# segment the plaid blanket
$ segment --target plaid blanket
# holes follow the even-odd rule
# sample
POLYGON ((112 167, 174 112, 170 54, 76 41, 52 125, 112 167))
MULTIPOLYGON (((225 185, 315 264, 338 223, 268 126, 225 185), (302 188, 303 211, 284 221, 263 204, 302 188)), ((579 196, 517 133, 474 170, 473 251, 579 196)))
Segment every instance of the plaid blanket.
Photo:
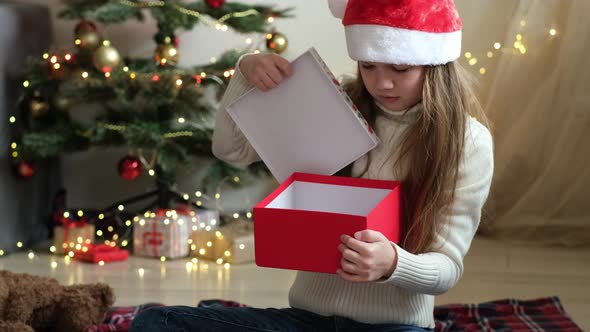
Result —
MULTIPOLYGON (((463 332, 482 331, 486 332, 503 331, 512 331, 523 332, 527 331, 542 332, 583 332, 566 313, 558 297, 550 297, 526 301, 510 299, 494 301, 477 304, 453 304, 437 306, 434 312, 436 324, 435 332, 463 332)), ((109 311, 103 324, 90 327, 86 332, 106 332, 110 331, 123 332, 128 330, 134 317, 140 312, 155 306, 163 306, 163 304, 151 303, 132 307, 114 307, 109 311)), ((231 301, 217 300, 204 300, 199 303, 198 307, 242 307, 246 305, 231 301)))

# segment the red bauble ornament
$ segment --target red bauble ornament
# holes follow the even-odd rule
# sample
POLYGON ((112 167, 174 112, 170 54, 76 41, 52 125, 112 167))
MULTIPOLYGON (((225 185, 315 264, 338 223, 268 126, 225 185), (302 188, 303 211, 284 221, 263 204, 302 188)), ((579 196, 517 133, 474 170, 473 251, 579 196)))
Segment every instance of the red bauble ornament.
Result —
POLYGON ((118 166, 118 170, 119 174, 123 179, 128 180, 135 180, 142 173, 143 169, 142 163, 137 157, 131 156, 126 156, 119 161, 118 166))
POLYGON ((16 174, 19 178, 27 180, 31 178, 35 175, 36 170, 36 166, 34 162, 30 161, 20 161, 14 165, 14 169, 16 174))
POLYGON ((75 27, 74 31, 76 35, 82 32, 88 31, 97 32, 97 27, 95 23, 91 21, 87 20, 81 20, 75 27))
POLYGON ((216 9, 221 7, 225 4, 225 0, 205 0, 206 3, 212 8, 216 9))

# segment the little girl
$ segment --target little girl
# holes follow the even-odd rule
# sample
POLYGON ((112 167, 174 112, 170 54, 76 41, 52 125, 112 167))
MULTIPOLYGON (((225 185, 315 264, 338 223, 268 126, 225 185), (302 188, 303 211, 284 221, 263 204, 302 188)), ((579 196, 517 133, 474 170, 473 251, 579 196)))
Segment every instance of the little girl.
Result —
MULTIPOLYGON (((214 309, 183 307, 155 308, 140 314, 133 323, 132 331, 338 331, 351 330, 374 331, 421 331, 434 329, 434 296, 446 292, 457 283, 463 272, 463 261, 479 224, 482 207, 487 198, 493 174, 493 143, 482 112, 462 69, 456 61, 461 52, 461 22, 452 0, 330 0, 330 8, 337 17, 343 18, 349 55, 359 63, 357 80, 344 84, 350 96, 375 130, 381 141, 379 146, 343 170, 339 175, 385 180, 402 180, 404 213, 402 240, 399 244, 389 242, 381 233, 369 230, 342 236, 338 249, 342 254, 341 267, 336 275, 299 271, 289 294, 290 309, 233 308, 214 309)), ((239 62, 221 105, 228 105, 253 86, 264 91, 274 88, 292 74, 292 64, 277 55, 245 55, 239 62)), ((237 165, 246 165, 261 159, 223 108, 218 113, 213 140, 213 152, 218 158, 237 165)))

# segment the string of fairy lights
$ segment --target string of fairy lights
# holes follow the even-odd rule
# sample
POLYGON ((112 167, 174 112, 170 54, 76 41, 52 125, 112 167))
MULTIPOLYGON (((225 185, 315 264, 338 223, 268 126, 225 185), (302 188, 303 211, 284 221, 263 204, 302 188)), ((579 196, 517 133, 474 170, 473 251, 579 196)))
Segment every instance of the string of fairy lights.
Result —
MULTIPOLYGON (((502 51, 512 52, 512 54, 519 55, 525 55, 528 51, 526 46, 524 33, 520 32, 515 35, 515 39, 511 47, 505 46, 508 44, 502 44, 501 42, 497 41, 492 44, 490 49, 482 53, 480 57, 474 52, 467 50, 464 54, 465 59, 470 66, 474 67, 478 64, 482 64, 484 62, 480 58, 486 58, 491 59, 495 57, 497 52, 502 51)), ((554 27, 551 27, 546 30, 549 37, 552 38, 556 37, 558 33, 554 27)), ((479 67, 478 73, 485 76, 489 70, 483 65, 479 67)), ((521 29, 527 26, 526 20, 522 20, 518 23, 521 29)))

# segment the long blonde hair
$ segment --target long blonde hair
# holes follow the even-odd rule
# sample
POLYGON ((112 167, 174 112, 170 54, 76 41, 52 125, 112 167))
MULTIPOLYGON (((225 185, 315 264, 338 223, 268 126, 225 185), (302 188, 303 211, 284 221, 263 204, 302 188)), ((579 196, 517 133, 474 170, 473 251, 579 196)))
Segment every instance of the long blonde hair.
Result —
MULTIPOLYGON (((474 116, 480 122, 488 127, 488 121, 472 89, 471 78, 458 62, 453 62, 443 65, 426 67, 422 101, 423 109, 415 123, 410 126, 404 136, 395 166, 408 165, 406 172, 396 174, 407 174, 402 181, 403 218, 401 244, 407 250, 414 253, 422 253, 432 249, 436 236, 448 221, 445 215, 454 199, 459 168, 463 155, 465 132, 468 116, 474 116)), ((356 80, 344 85, 348 93, 370 124, 374 125, 377 113, 377 107, 365 86, 359 71, 356 80)), ((392 147, 391 155, 396 152, 392 147)))

